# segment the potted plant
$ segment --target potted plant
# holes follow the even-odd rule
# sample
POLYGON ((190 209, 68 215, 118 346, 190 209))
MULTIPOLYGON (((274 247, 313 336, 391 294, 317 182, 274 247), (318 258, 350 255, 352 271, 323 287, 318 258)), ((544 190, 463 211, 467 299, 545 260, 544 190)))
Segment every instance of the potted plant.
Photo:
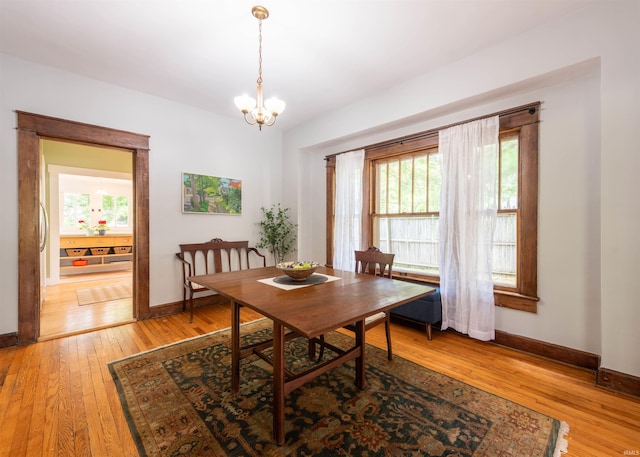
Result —
POLYGON ((105 220, 99 220, 97 225, 94 228, 94 230, 98 231, 99 236, 100 235, 105 235, 106 231, 110 229, 107 225, 107 221, 105 220))
POLYGON ((80 224, 79 228, 81 231, 85 231, 86 235, 88 236, 92 236, 94 232, 94 229, 90 227, 89 223, 86 221, 81 219, 77 222, 80 224))
POLYGON ((263 215, 263 220, 258 223, 260 230, 260 240, 256 247, 268 249, 273 254, 276 265, 284 261, 286 255, 294 250, 294 243, 296 239, 296 232, 297 224, 292 223, 289 216, 289 208, 281 208, 280 204, 276 204, 269 209, 262 207, 263 215))

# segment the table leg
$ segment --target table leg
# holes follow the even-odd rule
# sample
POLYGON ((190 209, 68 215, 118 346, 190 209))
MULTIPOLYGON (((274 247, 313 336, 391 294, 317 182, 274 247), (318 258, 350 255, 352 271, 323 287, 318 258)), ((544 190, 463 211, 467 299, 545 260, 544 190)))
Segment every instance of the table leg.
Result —
POLYGON ((239 390, 240 362, 240 305, 234 301, 231 302, 231 327, 232 361, 232 393, 236 394, 239 390))
POLYGON ((365 367, 365 321, 359 321, 355 323, 356 346, 361 354, 356 358, 356 386, 361 389, 364 389, 366 386, 365 367))
POLYGON ((309 360, 313 360, 315 359, 316 349, 316 343, 314 339, 309 339, 308 344, 308 356, 309 360))
POLYGON ((285 392, 284 386, 285 380, 285 375, 284 370, 285 366, 284 345, 285 341, 284 334, 284 326, 274 321, 273 332, 273 433, 274 439, 278 445, 284 444, 285 438, 284 426, 285 392))

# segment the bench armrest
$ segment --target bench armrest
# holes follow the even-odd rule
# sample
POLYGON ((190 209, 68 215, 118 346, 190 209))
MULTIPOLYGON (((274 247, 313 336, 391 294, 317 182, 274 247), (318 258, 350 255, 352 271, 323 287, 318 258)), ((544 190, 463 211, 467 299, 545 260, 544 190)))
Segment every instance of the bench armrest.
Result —
MULTIPOLYGON (((248 253, 253 252, 262 259, 263 267, 266 267, 266 257, 262 254, 254 247, 248 247, 247 250, 247 261, 249 261, 248 257, 248 253)), ((251 266, 247 265, 248 268, 251 266)))
POLYGON ((184 280, 185 284, 188 282, 187 279, 188 277, 192 276, 192 267, 191 263, 184 259, 184 258, 181 253, 175 253, 175 254, 178 259, 182 263, 184 280))

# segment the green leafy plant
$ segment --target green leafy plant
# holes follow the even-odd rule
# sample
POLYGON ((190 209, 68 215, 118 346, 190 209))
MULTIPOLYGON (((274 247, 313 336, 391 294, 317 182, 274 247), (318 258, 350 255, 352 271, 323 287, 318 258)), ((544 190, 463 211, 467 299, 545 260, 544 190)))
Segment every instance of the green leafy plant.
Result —
POLYGON ((268 209, 262 207, 263 214, 263 218, 258 224, 260 228, 260 240, 256 247, 268 249, 273 255, 276 265, 284 260, 286 255, 294 250, 294 243, 296 239, 296 232, 297 224, 293 224, 290 219, 289 212, 289 208, 283 208, 278 204, 268 209))

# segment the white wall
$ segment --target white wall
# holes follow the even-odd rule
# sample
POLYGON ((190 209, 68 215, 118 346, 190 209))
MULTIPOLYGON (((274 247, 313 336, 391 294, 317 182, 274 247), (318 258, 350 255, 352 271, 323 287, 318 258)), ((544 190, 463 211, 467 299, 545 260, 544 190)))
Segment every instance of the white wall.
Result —
POLYGON ((325 259, 324 155, 358 147, 539 100, 543 102, 540 127, 539 263, 539 311, 535 314, 501 308, 496 309, 496 327, 500 330, 602 355, 602 367, 640 377, 640 357, 636 356, 640 341, 640 282, 636 276, 640 270, 640 207, 637 182, 640 165, 636 135, 640 119, 640 53, 636 50, 640 39, 640 1, 619 1, 598 3, 501 44, 431 73, 333 112, 285 134, 284 143, 285 174, 298 176, 299 193, 287 193, 284 204, 297 208, 301 230, 299 245, 300 258, 325 259))
POLYGON ((268 207, 280 200, 282 185, 282 134, 276 127, 262 131, 246 125, 241 117, 230 119, 151 96, 10 57, 0 54, 0 188, 3 222, 0 226, 0 250, 3 260, 0 264, 0 335, 17 331, 18 309, 17 283, 18 241, 16 115, 14 111, 18 110, 150 135, 150 302, 152 306, 182 300, 179 266, 174 256, 180 243, 205 241, 215 237, 231 240, 248 240, 254 245, 258 239, 257 221, 262 217, 261 206, 268 207), (243 180, 243 214, 239 216, 181 214, 181 175, 182 171, 239 179, 243 180))

